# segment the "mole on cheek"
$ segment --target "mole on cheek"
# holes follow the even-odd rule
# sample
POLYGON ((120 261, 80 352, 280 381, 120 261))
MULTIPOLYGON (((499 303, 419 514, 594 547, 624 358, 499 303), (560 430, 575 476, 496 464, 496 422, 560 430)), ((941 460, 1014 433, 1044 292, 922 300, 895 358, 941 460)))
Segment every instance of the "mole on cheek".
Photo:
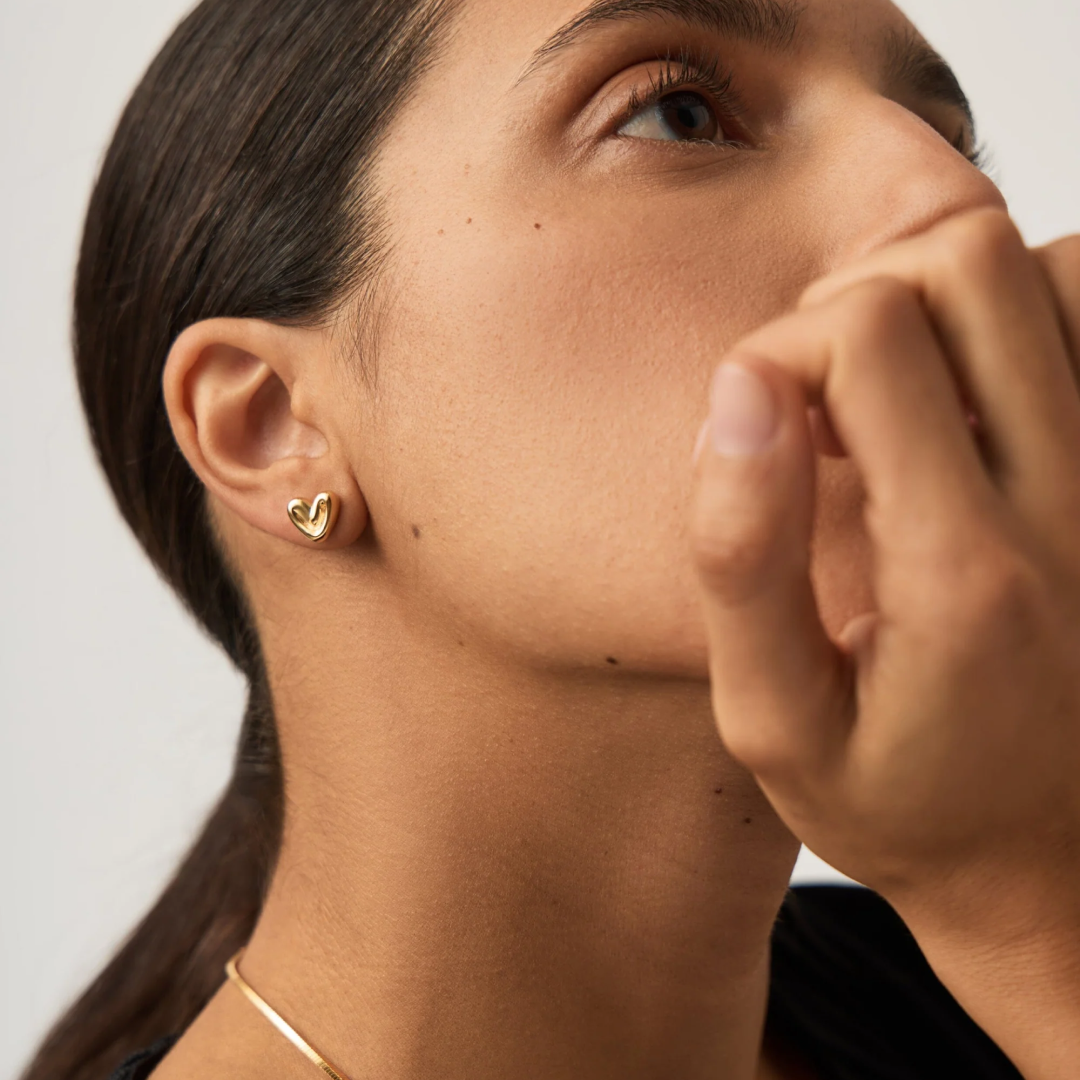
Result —
POLYGON ((540 230, 542 228, 541 223, 535 223, 534 227, 536 230, 540 230))
POLYGON ((412 533, 415 538, 419 539, 421 535, 421 531, 416 525, 412 525, 412 533))
POLYGON ((613 657, 607 657, 607 663, 614 665, 618 665, 619 661, 613 657))

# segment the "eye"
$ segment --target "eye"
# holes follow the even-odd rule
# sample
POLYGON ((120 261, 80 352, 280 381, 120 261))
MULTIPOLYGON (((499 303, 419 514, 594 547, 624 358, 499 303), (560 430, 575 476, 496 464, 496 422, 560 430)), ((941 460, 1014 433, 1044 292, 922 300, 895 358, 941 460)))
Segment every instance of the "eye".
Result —
POLYGON ((621 137, 671 143, 723 146, 743 145, 731 136, 732 130, 741 134, 743 129, 738 119, 746 112, 745 106, 734 86, 734 73, 723 68, 719 55, 682 50, 678 55, 665 57, 659 68, 649 68, 647 86, 632 90, 614 133, 621 137))
POLYGON ((630 137, 666 141, 726 142, 726 138, 713 106, 705 96, 693 90, 682 90, 666 94, 650 104, 646 105, 619 127, 618 134, 630 137))

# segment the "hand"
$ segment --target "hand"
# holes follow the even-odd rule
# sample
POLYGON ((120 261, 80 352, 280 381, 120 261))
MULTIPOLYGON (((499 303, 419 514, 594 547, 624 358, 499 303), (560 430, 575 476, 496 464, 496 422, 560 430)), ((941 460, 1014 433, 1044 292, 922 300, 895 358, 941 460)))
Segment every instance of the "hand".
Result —
MULTIPOLYGON (((722 392, 751 382, 742 374, 714 379, 714 410, 735 420, 726 434, 715 426, 698 459, 692 536, 708 628, 714 714, 725 745, 753 773, 782 820, 817 854, 889 899, 911 925, 934 966, 959 973, 964 964, 949 955, 949 939, 1036 948, 1033 941, 1080 942, 1080 394, 1076 361, 1080 344, 1080 237, 1030 252, 1006 214, 983 210, 953 217, 918 237, 891 245, 813 285, 794 312, 750 335, 726 358, 760 375, 768 392, 740 406, 722 392), (874 608, 831 641, 818 613, 809 572, 816 461, 806 408, 820 405, 840 450, 850 455, 867 489, 866 526, 874 551, 874 608)), ((1057 950, 1080 1003, 1080 946, 1057 950)), ((956 973, 962 1002, 980 994, 956 973)))

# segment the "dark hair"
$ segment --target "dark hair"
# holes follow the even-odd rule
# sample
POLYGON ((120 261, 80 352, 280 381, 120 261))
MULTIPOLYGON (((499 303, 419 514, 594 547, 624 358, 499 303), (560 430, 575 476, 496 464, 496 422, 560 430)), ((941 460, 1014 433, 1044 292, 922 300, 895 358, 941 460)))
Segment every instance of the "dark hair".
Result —
POLYGON ((315 327, 365 293, 387 248, 368 169, 386 126, 429 59, 450 10, 447 0, 205 0, 177 27, 136 88, 120 119, 90 200, 75 283, 74 346, 80 391, 94 445, 123 515, 160 572, 248 679, 250 691, 232 778, 193 846, 156 904, 42 1043, 22 1080, 102 1080, 129 1052, 186 1028, 221 984, 225 960, 249 938, 262 905, 279 846, 283 820, 283 776, 271 699, 257 636, 239 583, 228 568, 212 527, 202 487, 177 448, 164 408, 160 375, 171 344, 186 326, 211 317, 247 317, 315 327))

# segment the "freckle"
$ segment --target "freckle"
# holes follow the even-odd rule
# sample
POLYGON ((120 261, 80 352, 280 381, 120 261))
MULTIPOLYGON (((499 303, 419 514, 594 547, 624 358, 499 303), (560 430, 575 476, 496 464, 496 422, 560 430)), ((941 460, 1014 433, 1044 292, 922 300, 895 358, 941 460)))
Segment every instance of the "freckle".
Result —
POLYGON ((542 226, 541 227, 541 223, 535 223, 534 227, 536 230, 540 230, 542 226))
POLYGON ((719 795, 723 793, 723 789, 724 788, 720 787, 715 789, 715 794, 719 795))
POLYGON ((438 231, 438 235, 441 236, 445 235, 444 234, 444 230, 443 229, 439 229, 438 231))
POLYGON ((613 657, 608 657, 606 662, 612 665, 618 665, 619 661, 613 657))
POLYGON ((469 225, 472 223, 473 219, 471 217, 466 220, 466 224, 469 225))
POLYGON ((465 643, 463 640, 459 640, 459 646, 464 647, 465 643))
POLYGON ((412 527, 412 532, 415 538, 420 538, 421 532, 419 528, 415 524, 412 527))
POLYGON ((748 817, 743 819, 743 823, 746 824, 751 824, 753 819, 748 817))

